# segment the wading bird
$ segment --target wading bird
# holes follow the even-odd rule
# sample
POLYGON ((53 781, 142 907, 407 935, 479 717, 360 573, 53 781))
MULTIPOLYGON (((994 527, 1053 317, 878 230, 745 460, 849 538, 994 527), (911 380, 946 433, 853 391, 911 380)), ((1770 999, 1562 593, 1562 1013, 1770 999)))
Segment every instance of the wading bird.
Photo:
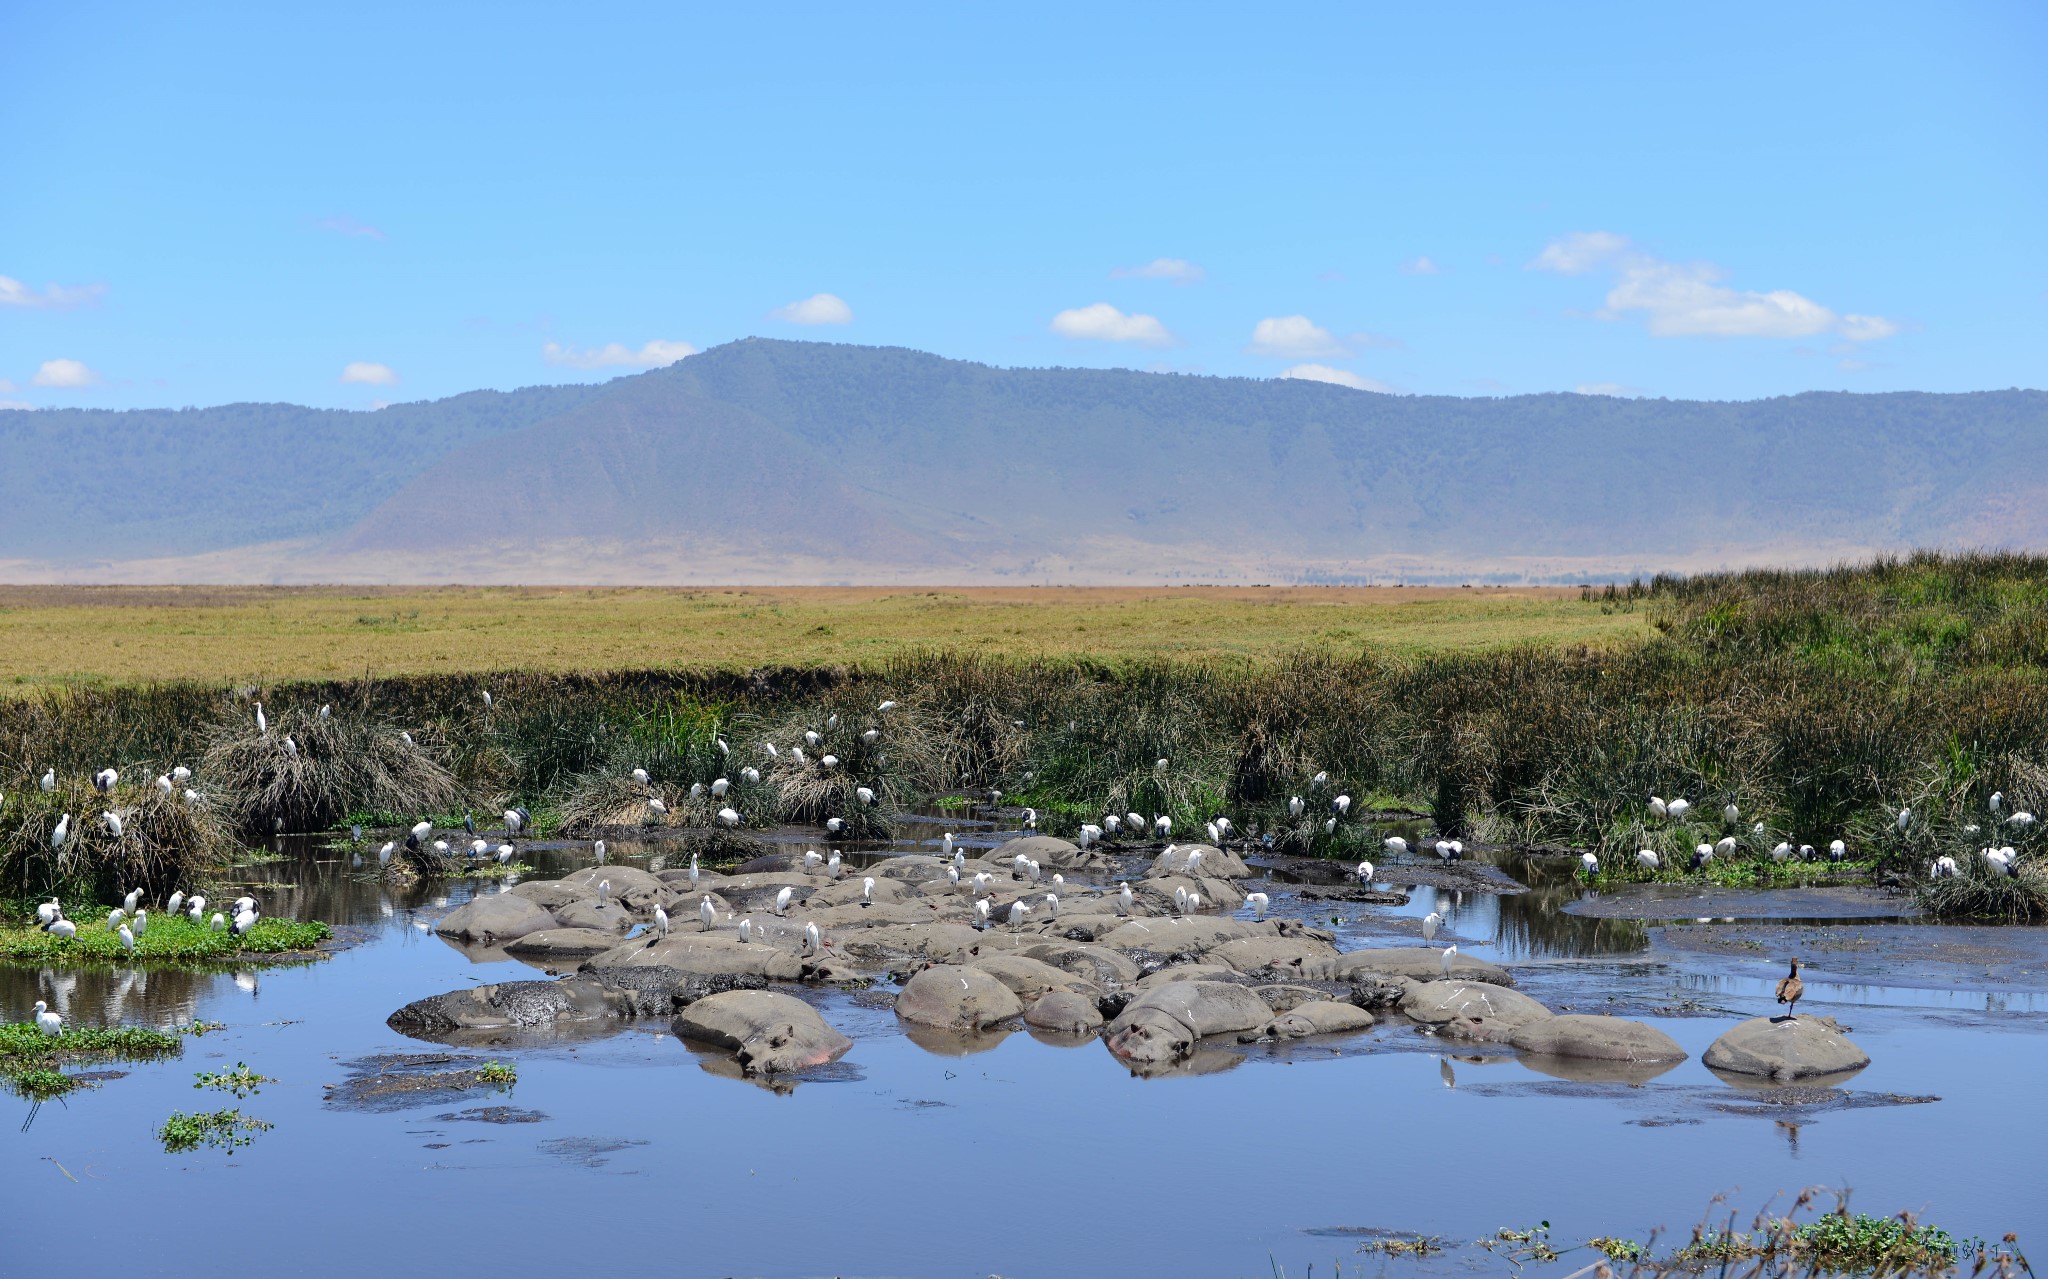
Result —
POLYGON ((750 917, 740 919, 738 926, 738 933, 739 941, 744 944, 750 942, 753 925, 750 917))
POLYGON ((124 924, 118 930, 118 938, 125 952, 132 955, 136 947, 137 941, 132 929, 124 924))
POLYGON ((785 916, 793 894, 792 888, 784 887, 777 893, 772 910, 777 917, 785 916))
POLYGON ((1913 812, 1909 806, 1901 809, 1896 821, 1896 828, 1900 833, 1904 833, 1908 830, 1913 812))
POLYGON ((50 845, 53 850, 60 849, 68 839, 70 830, 71 815, 67 813, 61 816, 50 837, 50 845))
POLYGON ((54 766, 46 769, 39 782, 40 789, 45 792, 51 792, 55 790, 57 785, 54 766))
POLYGON ((1792 853, 1792 847, 1789 843, 1780 841, 1771 851, 1771 856, 1775 863, 1783 863, 1792 853))
POLYGON ((1290 797, 1288 805, 1290 816, 1299 818, 1305 810, 1305 803, 1299 795, 1290 797))
POLYGON ((39 1032, 46 1038, 54 1038, 60 1034, 62 1027, 61 1017, 56 1013, 48 1011, 46 1002, 39 1000, 34 1004, 34 1020, 39 1032))
POLYGON ((1028 917, 1029 909, 1021 899, 1012 903, 1007 914, 1007 923, 1013 928, 1021 927, 1028 917))
POLYGON ((59 917, 52 922, 46 930, 52 935, 62 939, 70 939, 76 936, 76 924, 69 920, 59 917))
POLYGON ((1832 840, 1829 846, 1829 856, 1831 861, 1838 862, 1845 860, 1846 856, 1846 845, 1841 839, 1832 840))
POLYGON ((1049 918, 1057 919, 1059 908, 1059 897, 1054 893, 1046 893, 1044 897, 1049 918))
POLYGON ((208 899, 203 895, 193 895, 187 901, 187 918, 196 925, 201 919, 208 899))
POLYGON ((1376 874, 1376 867, 1369 861, 1360 861, 1355 868, 1355 875, 1362 885, 1370 885, 1373 881, 1376 874))
POLYGON ((1245 903, 1253 912, 1255 920, 1264 920, 1270 902, 1269 895, 1263 892, 1253 892, 1246 896, 1245 903))
POLYGON ((118 907, 109 912, 106 922, 106 930, 113 933, 121 926, 126 917, 124 912, 118 907))
POLYGON ((226 926, 227 922, 223 914, 215 911, 211 916, 209 924, 210 931, 222 931, 226 926))
POLYGON ((1582 854, 1580 860, 1582 870, 1589 879, 1597 874, 1599 869, 1599 860, 1596 854, 1589 851, 1582 854))
POLYGON ((133 934, 139 938, 146 933, 148 922, 148 916, 146 910, 137 910, 133 915, 131 925, 133 934))
POLYGON ((600 908, 609 904, 611 886, 608 879, 601 879, 597 886, 597 897, 600 908))
POLYGON ((805 954, 816 954, 822 945, 822 937, 818 925, 814 922, 807 922, 803 930, 805 954))
POLYGON ((873 901, 873 895, 876 882, 872 876, 863 878, 861 897, 864 905, 871 905, 873 901))
POLYGON ((1781 1021, 1792 1021, 1796 1016, 1796 1004, 1804 992, 1804 984, 1799 975, 1800 962, 1795 958, 1790 961, 1790 970, 1787 976, 1779 981, 1775 988, 1776 1003, 1788 1005, 1788 1010, 1781 1021))
POLYGON ((1713 860, 1714 850, 1711 845, 1700 844, 1695 847, 1690 864, 1692 870, 1697 871, 1713 860))
POLYGON ((123 902, 124 913, 133 914, 139 904, 141 896, 141 889, 131 889, 125 896, 123 902))
POLYGON ((737 827, 740 823, 740 815, 733 809, 729 807, 719 809, 717 817, 720 824, 729 828, 737 827))
POLYGON ((975 902, 975 910, 977 918, 977 926, 986 928, 991 923, 991 907, 989 898, 978 898, 975 902))
POLYGON ((1133 891, 1127 882, 1121 882, 1117 900, 1120 912, 1126 916, 1133 912, 1135 897, 1133 891))
POLYGON ((246 934, 258 921, 258 915, 255 910, 249 909, 238 913, 233 921, 232 930, 234 934, 238 936, 246 934))
POLYGON ((37 906, 37 916, 38 926, 47 927, 61 916, 61 907, 60 900, 55 896, 48 902, 37 906))
POLYGON ((887 712, 896 708, 898 704, 895 700, 885 700, 879 704, 878 710, 882 712, 887 712))
POLYGON ((174 891, 166 904, 167 913, 175 915, 179 912, 186 898, 182 891, 174 891))
POLYGON ((517 837, 526 826, 526 817, 525 810, 521 808, 509 808, 501 814, 505 824, 507 835, 511 837, 517 837))
POLYGON ((1422 934, 1425 942, 1433 942, 1442 922, 1442 916, 1433 910, 1424 917, 1421 924, 1422 934))
POLYGON ((829 879, 835 880, 841 875, 843 862, 840 852, 834 848, 826 860, 825 867, 826 874, 829 879))
POLYGON ((837 835, 844 832, 846 825, 844 819, 836 816, 826 819, 825 828, 829 834, 837 835))
POLYGON ((1657 853, 1649 849, 1640 849, 1636 855, 1637 864, 1643 869, 1655 872, 1660 868, 1660 859, 1657 853))
POLYGON ((716 908, 710 896, 706 894, 701 899, 698 913, 704 931, 710 931, 716 922, 716 908))
POLYGON ((1665 802, 1660 796, 1652 795, 1648 801, 1647 807, 1651 816, 1658 819, 1665 819, 1668 815, 1668 810, 1665 802))
POLYGON ((646 806, 653 818, 657 819, 668 812, 668 806, 661 798, 649 798, 646 802, 646 806))
POLYGON ((1669 818, 1674 821, 1682 820, 1691 807, 1690 801, 1680 798, 1669 800, 1666 807, 1669 818))
POLYGON ((699 884, 701 873, 698 854, 693 853, 688 873, 689 881, 693 888, 699 884))
POLYGON ((1409 849, 1408 842, 1403 838, 1398 836, 1387 837, 1383 842, 1383 848, 1391 855, 1398 855, 1407 853, 1409 849))
POLYGON ((1724 807, 1723 814, 1725 823, 1732 826, 1738 823, 1740 818, 1740 811, 1738 806, 1731 802, 1724 807))
POLYGON ((254 720, 259 734, 267 734, 268 722, 261 703, 257 701, 254 705, 254 720))
POLYGON ((631 771, 631 776, 636 783, 644 786, 650 783, 650 775, 644 768, 636 767, 631 771))
POLYGON ((719 777, 713 781, 710 787, 710 794, 715 798, 723 798, 730 788, 730 780, 725 777, 719 777))
POLYGON ((1445 949, 1440 956, 1440 967, 1443 977, 1447 979, 1451 976, 1452 971, 1458 952, 1458 947, 1454 944, 1445 949))

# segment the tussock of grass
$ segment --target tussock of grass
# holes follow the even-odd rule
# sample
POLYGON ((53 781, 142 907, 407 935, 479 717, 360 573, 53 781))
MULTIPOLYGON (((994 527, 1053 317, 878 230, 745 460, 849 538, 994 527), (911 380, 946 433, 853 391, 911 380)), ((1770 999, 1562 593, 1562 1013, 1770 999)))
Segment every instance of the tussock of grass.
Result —
POLYGON ((316 707, 268 707, 268 732, 258 732, 250 716, 241 715, 215 728, 208 743, 201 771, 221 796, 225 819, 246 838, 262 839, 277 831, 306 832, 328 829, 353 812, 412 813, 439 812, 460 808, 460 796, 453 774, 418 744, 408 745, 397 729, 345 708, 322 719, 316 707), (287 737, 297 750, 287 750, 287 737))
POLYGON ((211 801, 187 802, 180 791, 165 797, 154 784, 133 785, 124 770, 124 781, 110 794, 101 794, 84 779, 60 777, 56 790, 45 792, 33 783, 10 795, 0 809, 0 897, 27 897, 57 894, 115 899, 136 887, 153 896, 203 879, 231 856, 235 847, 211 801), (67 841, 59 848, 51 848, 51 835, 66 814, 70 816, 67 841), (123 834, 114 837, 105 822, 109 811, 119 815, 123 834))
POLYGON ((32 1022, 0 1023, 0 1076, 16 1094, 35 1101, 60 1096, 80 1086, 79 1082, 58 1067, 111 1060, 150 1060, 175 1055, 183 1051, 180 1036, 134 1026, 103 1028, 66 1026, 57 1037, 45 1037, 32 1022))
POLYGON ((0 961, 68 965, 225 961, 253 957, 294 955, 314 951, 333 936, 325 922, 262 918, 245 934, 237 936, 227 927, 217 931, 185 917, 153 914, 132 955, 123 948, 116 934, 104 928, 106 907, 90 908, 78 918, 79 932, 71 939, 57 937, 31 924, 0 925, 0 961))

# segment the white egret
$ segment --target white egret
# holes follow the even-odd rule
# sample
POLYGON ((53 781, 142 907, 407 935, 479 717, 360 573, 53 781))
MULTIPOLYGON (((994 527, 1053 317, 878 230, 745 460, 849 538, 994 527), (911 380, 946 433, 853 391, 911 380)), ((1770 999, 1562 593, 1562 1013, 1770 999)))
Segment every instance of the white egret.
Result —
POLYGON ((714 798, 723 798, 730 788, 730 780, 725 777, 720 777, 711 782, 710 793, 714 798))
POLYGON ((1896 829, 1902 833, 1907 831, 1911 821, 1912 811, 1910 807, 1903 807, 1896 820, 1896 829))
POLYGON ((387 841, 381 848, 378 855, 379 865, 388 864, 395 847, 395 841, 387 841))
POLYGON ((815 922, 806 922, 803 932, 804 942, 804 954, 815 954, 821 949, 822 943, 821 931, 815 922))
POLYGON ((160 794, 166 797, 174 795, 176 788, 168 774, 160 775, 155 781, 160 794))
POLYGON ((1007 916, 1007 922, 1012 928, 1021 927, 1028 917, 1029 909, 1021 899, 1013 902, 1009 908, 1007 916))
POLYGON ((792 888, 784 887, 777 893, 773 907, 773 912, 777 917, 785 916, 793 894, 792 888))
POLYGON ((597 898, 600 908, 609 904, 611 886, 608 878, 600 880, 597 886, 597 898))
POLYGON ((1668 810, 1665 801, 1656 795, 1649 796, 1647 808, 1653 818, 1662 819, 1668 816, 1668 810))
POLYGON ((75 923, 67 919, 58 918, 48 926, 47 932, 63 940, 75 937, 77 929, 75 923))
POLYGON ((711 897, 707 894, 701 898, 698 914, 704 930, 708 931, 714 926, 716 918, 716 909, 711 897))
POLYGON ((170 775, 173 781, 181 784, 189 780, 192 776, 192 770, 185 766, 181 765, 174 768, 170 775))
POLYGON ((1189 906, 1189 892, 1184 886, 1175 887, 1174 898, 1176 911, 1183 914, 1187 913, 1189 906))
POLYGON ((219 912, 216 912, 211 915, 209 926, 210 930, 215 932, 223 930, 226 926, 226 920, 223 914, 219 912))
POLYGON ((118 937, 125 952, 132 954, 136 947, 136 937, 129 926, 124 924, 118 928, 118 937))
POLYGON ((331 704, 323 704, 320 708, 318 714, 318 718, 323 721, 331 718, 331 704))
POLYGON ((895 700, 885 700, 879 704, 878 710, 882 712, 887 712, 896 708, 898 704, 895 700))
POLYGON ((772 760, 780 759, 779 752, 776 746, 771 742, 764 741, 762 744, 765 755, 772 760))
POLYGON ((825 864, 825 872, 828 878, 835 880, 839 877, 842 871, 843 860, 839 851, 835 849, 830 852, 825 864))
POLYGON ((283 742, 283 749, 289 758, 296 759, 299 754, 299 749, 293 737, 288 733, 283 742))
POLYGON ((46 769, 39 782, 40 789, 45 792, 55 791, 57 785, 54 766, 46 769))
POLYGON ((112 932, 121 926, 126 917, 124 912, 118 907, 109 912, 106 921, 106 930, 112 932))
POLYGON ((796 764, 801 767, 806 761, 803 752, 799 747, 793 745, 789 748, 791 757, 796 764))
POLYGON ((722 758, 729 756, 730 752, 729 744, 722 738, 715 738, 714 741, 715 746, 722 758))
POLYGON ((62 848, 69 836, 70 829, 71 815, 67 813, 61 816, 50 837, 50 844, 53 850, 62 848))
POLYGON ((1443 977, 1447 979, 1451 976, 1452 970, 1458 954, 1458 947, 1454 944, 1446 948, 1442 953, 1440 959, 1440 966, 1443 977))
POLYGON ((1691 802, 1682 798, 1677 798, 1668 801, 1666 808, 1669 818, 1674 821, 1683 820, 1684 816, 1691 808, 1691 802))
POLYGON ((1044 897, 1049 918, 1057 919, 1059 908, 1059 899, 1057 894, 1048 892, 1044 897))
POLYGON ((947 865, 947 875, 949 884, 957 887, 961 880, 961 868, 953 865, 947 865))
POLYGON ((1432 942, 1442 923, 1442 916, 1437 912, 1433 910, 1424 917, 1421 926, 1422 934, 1425 942, 1432 942))
POLYGON ((750 942, 753 926, 750 916, 740 920, 738 926, 738 938, 742 944, 750 942))
POLYGON ((874 890, 876 882, 873 876, 863 877, 861 896, 864 904, 872 904, 874 890))
POLYGON ((758 784, 761 780, 761 775, 758 769, 752 766, 746 766, 741 771, 742 780, 750 784, 758 784))
POLYGON ((717 817, 720 824, 729 828, 737 827, 740 823, 740 816, 737 811, 729 807, 724 807, 719 810, 717 817))
POLYGON ((60 1034, 62 1027, 61 1019, 58 1014, 48 1011, 46 1002, 39 1000, 34 1004, 34 1020, 38 1030, 44 1037, 55 1037, 60 1034))
POLYGON ((416 743, 408 731, 401 731, 400 737, 406 747, 411 748, 416 748, 416 743))
POLYGON ((1193 849, 1187 854, 1184 874, 1191 876, 1195 874, 1204 857, 1204 852, 1200 849, 1193 849))
POLYGON ((698 854, 693 852, 688 872, 689 883, 694 887, 698 885, 700 881, 701 873, 698 854))
POLYGON ((259 734, 267 734, 268 722, 261 703, 257 701, 254 705, 254 720, 259 734))
POLYGON ((656 932, 663 937, 669 936, 671 928, 670 918, 666 912, 661 906, 657 905, 653 913, 653 925, 656 932))
POLYGON ((1121 882, 1117 900, 1121 914, 1129 915, 1133 912, 1135 897, 1133 891, 1127 882, 1121 882))
POLYGON ((1988 806, 1991 812, 1996 813, 2002 810, 2003 800, 2002 792, 1995 792, 1989 797, 1988 806))
POLYGON ((131 925, 134 935, 139 938, 146 933, 148 922, 147 910, 137 910, 133 916, 131 925))
POLYGON ((124 913, 133 914, 139 904, 141 896, 141 889, 131 889, 125 896, 123 902, 124 913))
POLYGON ((1264 920, 1270 901, 1269 895, 1264 892, 1254 892, 1247 895, 1244 903, 1253 911, 1255 920, 1264 920))
POLYGON ((829 769, 835 768, 840 761, 836 755, 827 753, 820 758, 820 764, 822 768, 829 769))
POLYGON ((991 909, 990 898, 976 898, 975 909, 978 926, 987 927, 991 921, 991 909))
POLYGON ((2008 820, 2010 824, 2024 828, 2034 825, 2037 818, 2030 812, 2022 810, 2014 812, 2008 820))
POLYGON ((1334 834, 1338 824, 1337 818, 1333 816, 1325 820, 1322 828, 1325 834, 1334 834))
POLYGON ((815 868, 823 863, 823 855, 813 850, 807 850, 803 855, 802 862, 805 873, 813 873, 815 868))

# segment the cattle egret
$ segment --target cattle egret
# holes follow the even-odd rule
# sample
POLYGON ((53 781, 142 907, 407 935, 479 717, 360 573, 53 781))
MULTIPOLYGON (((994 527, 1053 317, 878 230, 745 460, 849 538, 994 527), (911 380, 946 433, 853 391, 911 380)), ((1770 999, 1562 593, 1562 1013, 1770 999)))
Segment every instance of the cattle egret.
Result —
POLYGON ((744 944, 750 942, 753 925, 750 917, 740 919, 738 926, 738 933, 739 941, 744 944))
POLYGON ((261 703, 257 701, 254 705, 254 718, 259 734, 267 734, 268 722, 261 703))
POLYGON ((132 930, 135 936, 140 937, 146 933, 148 918, 146 910, 139 910, 134 913, 131 923, 132 930))
POLYGON ((64 939, 70 939, 76 935, 76 925, 70 920, 59 918, 49 925, 47 931, 54 936, 64 939))
POLYGON ((1325 820, 1322 828, 1325 834, 1334 834, 1337 827, 1337 820, 1334 816, 1325 820))
POLYGON ((792 887, 784 887, 778 892, 774 901, 773 910, 778 917, 785 916, 793 893, 792 887))
POLYGON ((670 918, 662 907, 657 905, 654 911, 654 927, 656 932, 664 937, 669 935, 671 927, 670 918))
POLYGON ((132 954, 136 947, 136 938, 130 928, 124 924, 118 928, 118 937, 125 952, 132 954))
POLYGON ((121 926, 126 917, 124 912, 118 907, 109 912, 106 921, 106 930, 112 932, 121 926))
POLYGON ((951 885, 956 886, 961 882, 961 867, 953 865, 947 865, 947 874, 948 880, 951 885))
POLYGON ((56 789, 56 780, 55 771, 53 767, 46 769, 39 782, 40 789, 45 792, 50 792, 56 789))
POLYGON ((1896 820, 1896 827, 1899 832, 1903 833, 1907 831, 1910 823, 1912 812, 1911 807, 1902 808, 1896 820))
POLYGON ((124 913, 133 914, 139 904, 141 896, 141 889, 132 889, 124 896, 123 907, 124 913))
POLYGON ((814 954, 822 947, 822 937, 818 925, 814 922, 807 922, 803 929, 804 943, 804 950, 806 954, 814 954))
POLYGON ((611 886, 608 879, 601 879, 597 886, 597 898, 600 907, 608 905, 610 896, 611 886))
POLYGON ((708 931, 714 926, 716 917, 716 908, 710 896, 706 894, 701 899, 698 914, 704 930, 708 931))
POLYGON ((50 844, 53 850, 61 848, 67 840, 69 836, 71 816, 67 813, 61 816, 50 837, 50 844))
POLYGON ((1021 927, 1028 917, 1029 909, 1021 899, 1012 903, 1007 913, 1007 922, 1012 928, 1021 927))
POLYGON ((887 712, 896 708, 898 704, 895 700, 885 700, 879 704, 878 710, 882 712, 887 712))
POLYGON ((1044 897, 1049 918, 1057 919, 1059 906, 1059 899, 1057 894, 1048 892, 1044 897))
POLYGON ((988 926, 991 920, 991 907, 989 898, 977 898, 975 902, 975 908, 978 926, 984 927, 988 926))
POLYGON ((1656 795, 1649 796, 1647 808, 1653 818, 1664 819, 1668 814, 1668 809, 1664 800, 1656 795))
POLYGON ((689 883, 694 887, 698 885, 701 874, 698 855, 693 852, 688 872, 689 883))
POLYGON ((211 916, 209 927, 211 931, 222 931, 226 926, 226 920, 223 914, 219 912, 215 912, 211 916))
POLYGON ((876 883, 874 877, 864 877, 862 883, 862 897, 864 904, 872 904, 874 890, 876 883))
POLYGON ((1121 882, 1117 900, 1121 913, 1128 915, 1133 911, 1135 898, 1133 891, 1127 882, 1121 882))
POLYGON ((1254 892, 1246 895, 1245 904, 1253 911, 1255 920, 1263 920, 1266 914, 1270 902, 1269 895, 1263 892, 1254 892))
POLYGON ((174 795, 176 788, 169 775, 160 775, 155 781, 160 794, 169 797, 174 795))
POLYGON ((1080 826, 1076 842, 1079 848, 1084 850, 1090 847, 1101 834, 1101 828, 1093 823, 1085 823, 1080 826))
POLYGON ((395 842, 387 841, 381 848, 378 855, 380 865, 388 864, 395 847, 395 842))
POLYGON ((401 731, 400 736, 405 746, 409 748, 413 748, 417 745, 408 731, 401 731))
POLYGON ((1424 917, 1421 926, 1424 941, 1429 942, 1433 940, 1442 923, 1442 916, 1434 910, 1424 917))
POLYGON ((728 743, 722 738, 715 738, 714 743, 721 757, 728 757, 730 753, 730 748, 728 743))
POLYGON ((715 798, 723 798, 730 787, 730 780, 724 777, 720 777, 713 782, 710 787, 710 793, 715 798))
POLYGON ((841 873, 843 861, 840 852, 835 849, 830 854, 825 863, 825 870, 828 878, 836 880, 841 873))
POLYGON ((2003 802, 2002 792, 1994 792, 1991 796, 1988 802, 1988 806, 1991 811, 1995 813, 2001 811, 2003 802))
POLYGON ((1458 953, 1458 947, 1454 944, 1443 950, 1440 959, 1440 966, 1443 977, 1449 979, 1458 953))
POLYGON ((181 765, 176 767, 171 771, 170 776, 174 782, 181 784, 189 780, 193 776, 190 768, 181 765))
POLYGON ((297 758, 299 754, 299 748, 293 737, 288 734, 283 741, 283 748, 287 756, 293 759, 297 758))
POLYGON ((34 1020, 38 1030, 44 1037, 56 1037, 61 1031, 61 1019, 58 1014, 48 1011, 46 1002, 39 1000, 34 1004, 34 1020))
POLYGON ((703 798, 706 789, 702 783, 693 783, 690 788, 689 793, 689 799, 694 800, 703 798))

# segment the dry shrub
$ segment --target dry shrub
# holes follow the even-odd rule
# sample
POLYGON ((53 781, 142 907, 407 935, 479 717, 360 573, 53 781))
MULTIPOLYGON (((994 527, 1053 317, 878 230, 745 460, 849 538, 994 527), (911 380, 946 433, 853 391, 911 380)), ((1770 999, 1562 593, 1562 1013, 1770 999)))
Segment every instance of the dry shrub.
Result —
POLYGON ((110 794, 102 794, 84 781, 64 779, 53 792, 34 788, 8 797, 0 818, 0 895, 23 898, 51 894, 109 902, 138 887, 153 901, 176 889, 193 887, 228 860, 237 847, 212 803, 185 800, 181 789, 167 797, 154 785, 121 784, 110 794), (53 851, 49 837, 67 812, 71 819, 65 844, 53 851), (118 813, 123 829, 118 839, 106 828, 105 813, 118 813))
POLYGON ((246 838, 261 839, 276 831, 314 831, 332 827, 351 814, 371 814, 395 820, 427 814, 455 812, 461 801, 454 775, 416 742, 409 745, 396 729, 343 711, 323 717, 316 711, 289 709, 271 714, 267 732, 258 732, 252 720, 237 718, 215 729, 201 768, 209 793, 215 793, 228 824, 246 838), (295 754, 285 746, 288 737, 297 748, 295 754))

